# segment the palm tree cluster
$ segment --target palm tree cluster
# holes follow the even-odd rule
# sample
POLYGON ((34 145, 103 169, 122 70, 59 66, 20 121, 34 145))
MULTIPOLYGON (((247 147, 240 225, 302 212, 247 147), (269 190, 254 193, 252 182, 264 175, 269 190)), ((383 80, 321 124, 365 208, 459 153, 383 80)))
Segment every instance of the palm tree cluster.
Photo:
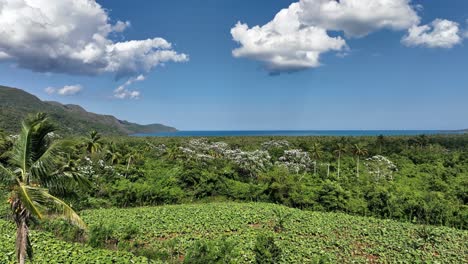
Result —
MULTIPOLYGON (((124 164, 126 167, 125 177, 127 177, 129 171, 131 166, 138 160, 144 159, 140 152, 133 150, 125 154, 123 154, 120 147, 116 143, 112 141, 107 144, 103 141, 101 134, 95 130, 94 130, 89 133, 87 137, 83 138, 83 143, 81 146, 85 150, 88 155, 93 156, 101 157, 109 162, 111 166, 119 164, 124 164)), ((148 143, 146 147, 150 148, 154 147, 148 143)))
MULTIPOLYGON (((349 152, 353 154, 356 159, 356 175, 359 179, 360 159, 362 157, 368 155, 368 151, 364 145, 360 144, 353 144, 350 149, 344 142, 339 142, 334 146, 333 151, 337 158, 337 176, 339 179, 340 175, 341 163, 341 159, 343 155, 349 152)), ((314 166, 314 175, 317 171, 317 162, 321 159, 324 154, 323 147, 320 143, 316 142, 312 145, 310 150, 312 158, 316 161, 313 162, 314 166)), ((330 168, 330 164, 324 164, 327 165, 327 176, 328 178, 330 168)))
MULTIPOLYGON (((356 175, 359 179, 360 159, 362 157, 368 155, 368 151, 364 145, 360 144, 355 144, 349 147, 343 142, 338 142, 333 148, 333 152, 337 158, 337 176, 339 179, 340 175, 341 163, 341 159, 343 155, 349 152, 352 153, 356 160, 356 175)), ((312 146, 310 151, 312 157, 315 161, 313 162, 314 166, 314 174, 316 174, 317 161, 321 159, 324 153, 323 148, 321 144, 316 141, 312 146)), ((327 166, 327 176, 328 178, 330 168, 330 164, 326 164, 327 166)))

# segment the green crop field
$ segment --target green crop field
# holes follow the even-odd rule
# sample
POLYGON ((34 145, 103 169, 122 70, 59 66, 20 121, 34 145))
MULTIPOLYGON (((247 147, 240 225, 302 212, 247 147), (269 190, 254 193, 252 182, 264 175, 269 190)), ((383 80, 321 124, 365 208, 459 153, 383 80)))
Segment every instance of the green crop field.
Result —
MULTIPOLYGON (((124 264, 131 263, 148 263, 144 257, 137 257, 130 253, 126 252, 97 249, 79 244, 75 243, 67 243, 59 240, 51 234, 44 232, 37 232, 33 231, 31 237, 34 253, 34 258, 32 263, 83 263, 120 263, 124 264)), ((16 263, 15 248, 15 225, 0 219, 0 264, 11 264, 16 263)))
POLYGON ((274 236, 277 244, 283 251, 282 258, 284 263, 308 263, 318 259, 328 260, 333 263, 364 263, 368 262, 383 263, 463 263, 468 261, 468 232, 444 227, 422 226, 388 220, 380 220, 337 213, 323 213, 303 211, 265 203, 212 203, 196 205, 178 205, 125 209, 108 209, 84 211, 81 216, 91 225, 103 225, 115 231, 114 235, 116 240, 125 241, 129 231, 136 227, 136 231, 132 239, 132 243, 141 243, 144 247, 175 254, 179 261, 195 241, 203 239, 232 241, 238 254, 235 263, 248 263, 254 261, 253 249, 256 236, 260 233, 268 233, 274 236), (274 230, 279 225, 283 225, 282 229, 274 230))
MULTIPOLYGON (((125 209, 109 209, 89 210, 81 213, 91 229, 98 227, 113 230, 107 239, 115 244, 112 250, 97 249, 77 243, 69 243, 59 240, 48 232, 32 231, 32 241, 35 254, 33 263, 115 263, 182 262, 186 254, 197 241, 228 241, 234 245, 231 263, 252 263, 256 260, 253 251, 256 238, 259 234, 269 234, 275 238, 275 242, 282 251, 282 263, 313 263, 321 260, 327 263, 468 263, 468 232, 446 227, 422 226, 388 220, 381 220, 338 213, 323 213, 298 210, 272 204, 260 203, 230 203, 174 205, 125 209), (157 258, 150 260, 124 252, 131 247, 159 253, 158 256, 167 256, 163 259, 157 258), (128 230, 133 230, 130 236, 128 230)), ((0 219, 0 263, 15 263, 14 246, 14 225, 0 219)))

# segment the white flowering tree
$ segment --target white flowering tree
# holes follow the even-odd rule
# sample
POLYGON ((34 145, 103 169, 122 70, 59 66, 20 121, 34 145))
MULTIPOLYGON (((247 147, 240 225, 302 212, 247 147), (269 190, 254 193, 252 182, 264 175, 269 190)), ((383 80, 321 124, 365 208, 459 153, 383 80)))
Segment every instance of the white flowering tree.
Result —
POLYGON ((225 153, 225 158, 232 162, 236 165, 242 170, 248 173, 252 177, 257 177, 258 173, 267 170, 271 165, 271 158, 268 152, 261 150, 257 150, 249 152, 243 151, 239 149, 233 150, 227 150, 225 153))
POLYGON ((146 142, 146 144, 143 150, 147 152, 153 152, 157 156, 159 157, 167 153, 168 151, 168 147, 164 144, 155 145, 149 142, 146 142))
POLYGON ((271 140, 262 143, 261 148, 263 150, 268 151, 273 161, 279 160, 277 159, 282 156, 284 151, 290 149, 290 144, 288 141, 284 140, 271 140))
POLYGON ((387 158, 381 155, 376 155, 366 159, 364 163, 370 175, 373 176, 376 181, 385 180, 389 180, 389 181, 393 180, 393 173, 397 171, 398 171, 397 166, 391 161, 387 158))
POLYGON ((205 162, 215 159, 219 159, 224 157, 226 151, 229 147, 227 143, 223 142, 218 142, 210 143, 207 139, 203 138, 199 138, 197 139, 193 139, 188 142, 187 146, 178 148, 178 152, 180 153, 183 158, 190 160, 205 162))
POLYGON ((297 174, 301 173, 305 173, 309 171, 311 166, 313 163, 308 153, 304 151, 298 149, 294 149, 292 150, 285 150, 283 156, 282 155, 276 163, 276 164, 281 166, 285 166, 291 173, 295 173, 297 174))
MULTIPOLYGON (((268 151, 263 150, 245 151, 238 149, 232 150, 226 142, 210 142, 205 138, 191 139, 186 146, 178 148, 178 151, 185 160, 204 163, 216 159, 223 159, 233 163, 235 165, 242 171, 249 175, 251 177, 256 177, 259 172, 265 171, 272 166, 271 157, 268 151)), ((285 145, 284 142, 279 144, 285 145)))
POLYGON ((267 141, 262 143, 262 149, 264 150, 279 149, 277 148, 284 149, 289 149, 290 145, 290 143, 286 140, 270 140, 272 141, 267 141))

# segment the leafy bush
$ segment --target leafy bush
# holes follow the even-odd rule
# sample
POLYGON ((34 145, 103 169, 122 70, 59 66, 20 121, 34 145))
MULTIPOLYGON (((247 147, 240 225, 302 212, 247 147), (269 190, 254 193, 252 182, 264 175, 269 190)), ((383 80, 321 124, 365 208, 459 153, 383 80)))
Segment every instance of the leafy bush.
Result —
POLYGON ((274 231, 276 232, 280 232, 284 230, 285 228, 285 224, 289 219, 292 215, 292 213, 285 210, 282 210, 279 206, 278 208, 274 208, 273 211, 275 217, 274 222, 274 231))
POLYGON ((86 239, 85 235, 84 230, 77 227, 62 219, 56 219, 52 220, 46 220, 42 221, 40 226, 36 227, 38 228, 52 233, 57 237, 66 241, 77 242, 84 242, 86 239))
POLYGON ((216 263, 223 264, 236 263, 235 260, 236 257, 235 246, 230 240, 226 240, 222 240, 212 241, 202 240, 197 240, 192 247, 188 249, 187 255, 185 256, 184 263, 197 264, 216 263))
POLYGON ((272 264, 279 263, 281 258, 282 250, 276 245, 273 237, 265 234, 261 234, 257 236, 254 250, 255 256, 255 262, 258 264, 272 264))
POLYGON ((89 244, 94 247, 103 247, 112 244, 116 245, 118 241, 114 237, 114 232, 115 228, 112 226, 108 226, 101 224, 103 223, 98 223, 100 224, 92 226, 91 227, 89 231, 89 244))

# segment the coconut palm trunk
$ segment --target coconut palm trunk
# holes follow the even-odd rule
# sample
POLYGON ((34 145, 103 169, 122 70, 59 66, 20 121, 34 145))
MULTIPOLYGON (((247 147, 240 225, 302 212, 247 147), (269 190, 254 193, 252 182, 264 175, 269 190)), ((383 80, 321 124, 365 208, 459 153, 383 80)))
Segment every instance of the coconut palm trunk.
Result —
POLYGON ((338 180, 340 176, 340 165, 341 153, 339 153, 338 156, 338 161, 337 174, 338 180))
POLYGON ((359 164, 360 160, 359 155, 357 155, 357 159, 356 168, 357 178, 359 178, 359 164))
POLYGON ((359 170, 360 156, 364 156, 368 154, 368 150, 363 146, 358 144, 355 144, 353 147, 353 154, 355 155, 356 159, 356 173, 358 179, 359 177, 359 170))
POLYGON ((342 143, 337 143, 335 147, 335 148, 334 152, 337 157, 337 164, 338 162, 337 171, 337 178, 341 177, 340 176, 341 162, 341 158, 342 154, 346 152, 347 151, 346 146, 342 143))
POLYGON ((312 156, 314 159, 314 175, 316 175, 317 171, 317 160, 318 162, 321 158, 323 153, 322 146, 320 143, 317 142, 313 144, 311 150, 312 156))
POLYGON ((23 220, 19 223, 17 223, 16 247, 18 249, 17 257, 19 264, 24 264, 28 255, 27 251, 31 244, 30 245, 29 236, 29 229, 26 223, 27 222, 23 220))
POLYGON ((133 159, 133 155, 130 155, 128 158, 127 163, 126 172, 124 177, 127 178, 130 167, 133 159))
POLYGON ((24 264, 27 258, 32 256, 32 247, 29 238, 29 229, 27 223, 30 218, 30 214, 22 205, 20 199, 16 199, 12 203, 12 208, 15 212, 13 216, 15 223, 17 227, 16 238, 16 251, 18 263, 24 264))

